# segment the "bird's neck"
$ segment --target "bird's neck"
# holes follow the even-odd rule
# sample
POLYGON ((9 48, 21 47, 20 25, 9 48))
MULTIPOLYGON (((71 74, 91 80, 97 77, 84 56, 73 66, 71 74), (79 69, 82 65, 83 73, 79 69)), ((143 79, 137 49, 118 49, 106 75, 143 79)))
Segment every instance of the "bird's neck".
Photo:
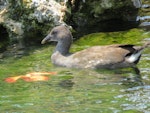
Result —
POLYGON ((72 41, 61 41, 57 43, 56 47, 54 52, 58 52, 63 55, 65 56, 69 54, 69 51, 72 41))

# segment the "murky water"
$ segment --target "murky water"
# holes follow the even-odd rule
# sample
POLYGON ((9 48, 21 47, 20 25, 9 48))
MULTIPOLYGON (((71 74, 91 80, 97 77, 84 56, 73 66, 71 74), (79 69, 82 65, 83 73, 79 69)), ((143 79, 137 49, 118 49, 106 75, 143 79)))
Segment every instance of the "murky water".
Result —
MULTIPOLYGON (((1 113, 94 113, 92 112, 99 113, 149 113, 150 109, 150 62, 150 49, 145 50, 142 58, 138 66, 140 71, 140 73, 136 71, 131 69, 113 70, 85 70, 69 69, 60 67, 56 67, 51 64, 49 60, 45 60, 50 56, 46 53, 45 55, 37 57, 31 60, 29 65, 28 58, 28 56, 18 60, 16 62, 7 60, 1 61, 1 69, 0 73, 6 75, 1 75, 0 90, 0 109, 1 113), (10 76, 9 74, 13 75, 14 73, 9 70, 13 68, 19 75, 20 69, 23 64, 19 64, 25 59, 28 64, 23 63, 29 67, 26 69, 21 69, 25 71, 25 72, 30 70, 39 71, 45 70, 50 71, 54 71, 59 74, 50 76, 51 80, 44 82, 25 82, 20 80, 15 83, 9 84, 4 82, 3 80, 6 76, 10 76), (15 64, 12 66, 19 66, 17 67, 12 67, 7 69, 4 65, 12 65, 8 63, 10 62, 15 64), (17 68, 19 69, 15 70, 17 68)), ((54 48, 52 46, 43 51, 50 51, 54 48)), ((33 54, 40 54, 40 50, 36 50, 33 54)))

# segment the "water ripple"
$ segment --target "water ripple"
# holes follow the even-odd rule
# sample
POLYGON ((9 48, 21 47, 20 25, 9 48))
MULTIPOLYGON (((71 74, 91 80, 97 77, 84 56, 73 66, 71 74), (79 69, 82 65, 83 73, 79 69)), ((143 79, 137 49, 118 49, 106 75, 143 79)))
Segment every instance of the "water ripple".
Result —
POLYGON ((123 107, 123 110, 137 110, 145 113, 149 113, 150 109, 150 85, 146 85, 144 86, 139 86, 131 88, 125 89, 126 90, 122 90, 120 91, 125 93, 126 94, 116 96, 115 98, 126 98, 127 101, 129 101, 129 103, 125 103, 121 104, 121 107, 123 107))

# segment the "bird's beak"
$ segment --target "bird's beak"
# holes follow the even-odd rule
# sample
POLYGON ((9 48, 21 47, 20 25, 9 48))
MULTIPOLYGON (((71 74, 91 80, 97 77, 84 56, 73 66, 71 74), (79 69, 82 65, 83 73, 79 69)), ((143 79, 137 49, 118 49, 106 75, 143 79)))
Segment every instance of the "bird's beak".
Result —
POLYGON ((50 34, 46 36, 41 42, 41 44, 44 44, 51 41, 51 35, 50 34))

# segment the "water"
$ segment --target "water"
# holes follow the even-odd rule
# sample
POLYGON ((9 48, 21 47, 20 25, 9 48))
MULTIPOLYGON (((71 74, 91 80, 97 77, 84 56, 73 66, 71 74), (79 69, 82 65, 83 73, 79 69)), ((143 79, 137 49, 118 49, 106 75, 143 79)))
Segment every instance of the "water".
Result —
POLYGON ((138 18, 136 19, 141 21, 141 24, 139 26, 143 28, 144 28, 144 29, 149 31, 150 27, 150 12, 149 14, 150 10, 150 1, 148 0, 142 0, 142 4, 139 14, 141 16, 136 17, 138 18))
MULTIPOLYGON (((55 46, 47 44, 40 48, 32 49, 27 56, 17 59, 12 58, 0 59, 0 81, 0 112, 3 113, 94 113, 92 112, 99 113, 149 113, 150 109, 150 69, 150 50, 148 49, 145 50, 141 59, 138 65, 140 72, 137 71, 130 68, 126 69, 110 70, 98 70, 76 69, 71 69, 60 67, 55 66, 51 64, 50 57, 55 46), (8 77, 13 76, 23 75, 30 72, 42 72, 40 71, 53 72, 57 72, 57 75, 48 75, 51 79, 47 81, 35 82, 24 82, 23 80, 19 80, 15 83, 7 83, 3 80, 8 77)), ((100 44, 101 45, 113 43, 131 43, 140 44, 145 39, 149 39, 150 33, 136 29, 132 29, 132 30, 116 33, 93 34, 86 36, 80 40, 76 41, 73 45, 71 51, 74 52, 92 45, 100 44), (90 39, 93 41, 89 43, 90 39), (86 40, 83 39, 86 38, 86 40)))

